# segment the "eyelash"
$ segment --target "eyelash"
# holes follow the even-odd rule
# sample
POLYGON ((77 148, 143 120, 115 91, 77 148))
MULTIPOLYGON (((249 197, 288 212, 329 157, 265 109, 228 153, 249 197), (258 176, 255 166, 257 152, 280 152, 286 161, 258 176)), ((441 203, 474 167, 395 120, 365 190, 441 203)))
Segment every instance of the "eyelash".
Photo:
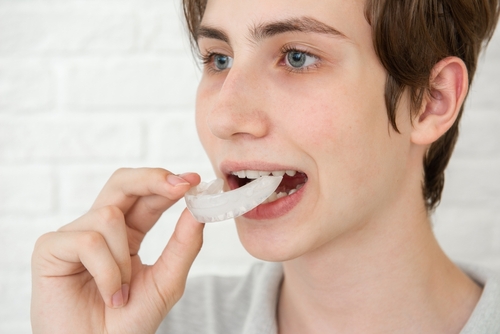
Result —
POLYGON ((299 49, 295 47, 289 45, 285 45, 281 48, 280 52, 281 52, 280 64, 283 63, 283 65, 286 69, 287 70, 292 73, 303 73, 309 71, 313 69, 318 68, 320 59, 319 57, 307 51, 299 49), (301 53, 309 57, 312 57, 316 59, 315 63, 305 67, 301 68, 295 68, 286 64, 286 59, 287 55, 291 52, 296 52, 301 53))
POLYGON ((214 57, 219 55, 223 55, 223 54, 211 51, 208 51, 204 54, 199 54, 199 57, 201 62, 203 66, 209 73, 213 74, 217 74, 222 72, 224 72, 215 68, 213 63, 214 61, 214 57))
MULTIPOLYGON (((307 51, 301 50, 295 47, 288 45, 286 45, 281 48, 280 53, 280 57, 279 64, 283 64, 287 71, 294 73, 303 73, 310 70, 318 67, 319 65, 320 58, 313 54, 307 51), (303 68, 295 68, 291 66, 286 65, 286 56, 291 52, 297 52, 305 54, 306 56, 315 58, 317 61, 313 64, 303 68)), ((225 55, 220 53, 208 51, 204 54, 199 54, 199 57, 204 68, 211 73, 220 73, 224 71, 216 69, 213 64, 214 60, 214 57, 220 55, 224 56, 225 55)))

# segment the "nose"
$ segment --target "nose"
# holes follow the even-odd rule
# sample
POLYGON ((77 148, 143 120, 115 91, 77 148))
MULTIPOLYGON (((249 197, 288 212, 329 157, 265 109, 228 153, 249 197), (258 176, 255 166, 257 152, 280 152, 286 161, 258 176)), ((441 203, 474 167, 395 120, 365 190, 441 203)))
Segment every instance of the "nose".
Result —
POLYGON ((264 137, 267 135, 269 128, 268 116, 266 112, 266 88, 259 81, 264 81, 258 74, 249 70, 240 69, 233 66, 229 71, 219 91, 213 107, 210 111, 207 118, 208 127, 214 136, 226 140, 232 140, 240 138, 254 139, 264 137))

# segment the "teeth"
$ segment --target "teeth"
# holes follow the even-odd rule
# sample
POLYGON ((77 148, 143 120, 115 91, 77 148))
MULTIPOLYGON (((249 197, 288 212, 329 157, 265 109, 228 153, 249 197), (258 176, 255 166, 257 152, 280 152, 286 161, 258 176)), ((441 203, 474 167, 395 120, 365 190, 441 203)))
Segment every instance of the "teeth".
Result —
POLYGON ((238 170, 240 171, 235 171, 230 174, 234 175, 239 177, 237 178, 242 178, 255 179, 261 176, 268 176, 272 174, 274 176, 284 176, 286 172, 287 175, 292 177, 296 175, 297 171, 293 170, 279 171, 268 171, 246 170, 238 170))
POLYGON ((259 176, 259 171, 250 170, 246 170, 245 173, 246 173, 246 177, 249 179, 257 179, 260 175, 259 176))
MULTIPOLYGON (((246 170, 240 170, 238 171, 234 171, 230 174, 237 176, 239 178, 257 179, 262 176, 267 176, 271 175, 276 176, 284 176, 285 174, 291 177, 295 176, 298 172, 294 170, 270 171, 246 170)), ((298 184, 295 188, 290 190, 287 192, 273 192, 262 204, 270 203, 279 199, 293 194, 303 187, 304 184, 298 184)))
POLYGON ((272 202, 276 200, 277 200, 277 193, 275 192, 273 192, 269 197, 267 200, 268 202, 272 202))
POLYGON ((279 193, 274 192, 261 204, 264 204, 269 203, 281 198, 291 195, 298 191, 303 185, 304 184, 302 184, 297 187, 298 188, 292 189, 287 193, 285 192, 277 192, 279 193))

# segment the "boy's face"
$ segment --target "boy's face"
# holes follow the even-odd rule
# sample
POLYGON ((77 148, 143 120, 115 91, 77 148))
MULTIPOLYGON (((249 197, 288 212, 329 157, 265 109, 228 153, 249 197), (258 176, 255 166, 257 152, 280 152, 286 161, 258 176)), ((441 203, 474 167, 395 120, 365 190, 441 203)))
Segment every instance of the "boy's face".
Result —
POLYGON ((407 190, 404 181, 408 172, 410 149, 409 130, 411 126, 405 109, 398 112, 399 135, 389 126, 384 99, 386 74, 373 49, 371 29, 364 16, 364 1, 326 0, 277 0, 271 1, 209 0, 198 39, 201 54, 207 57, 197 96, 197 127, 202 142, 218 175, 226 180, 230 188, 237 187, 238 182, 231 172, 246 170, 268 171, 291 170, 300 172, 290 182, 290 188, 304 181, 303 175, 307 175, 307 182, 299 191, 268 204, 263 205, 236 220, 241 241, 247 250, 256 257, 268 260, 284 260, 294 258, 327 244, 341 236, 384 220, 407 190))

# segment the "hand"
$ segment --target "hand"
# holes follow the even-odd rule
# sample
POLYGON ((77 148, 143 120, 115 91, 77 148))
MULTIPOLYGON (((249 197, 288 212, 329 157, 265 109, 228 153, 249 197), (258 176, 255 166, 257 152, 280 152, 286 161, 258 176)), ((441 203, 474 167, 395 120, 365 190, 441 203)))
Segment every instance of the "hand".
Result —
POLYGON ((45 234, 37 241, 32 259, 32 291, 31 320, 34 333, 134 333, 154 333, 167 313, 183 294, 188 272, 202 245, 203 224, 196 222, 186 208, 179 218, 175 230, 162 254, 153 266, 143 265, 138 255, 140 245, 146 234, 160 218, 161 214, 183 196, 188 189, 200 182, 200 177, 193 173, 176 176, 164 169, 121 169, 114 173, 102 190, 89 212, 56 232, 45 234))

